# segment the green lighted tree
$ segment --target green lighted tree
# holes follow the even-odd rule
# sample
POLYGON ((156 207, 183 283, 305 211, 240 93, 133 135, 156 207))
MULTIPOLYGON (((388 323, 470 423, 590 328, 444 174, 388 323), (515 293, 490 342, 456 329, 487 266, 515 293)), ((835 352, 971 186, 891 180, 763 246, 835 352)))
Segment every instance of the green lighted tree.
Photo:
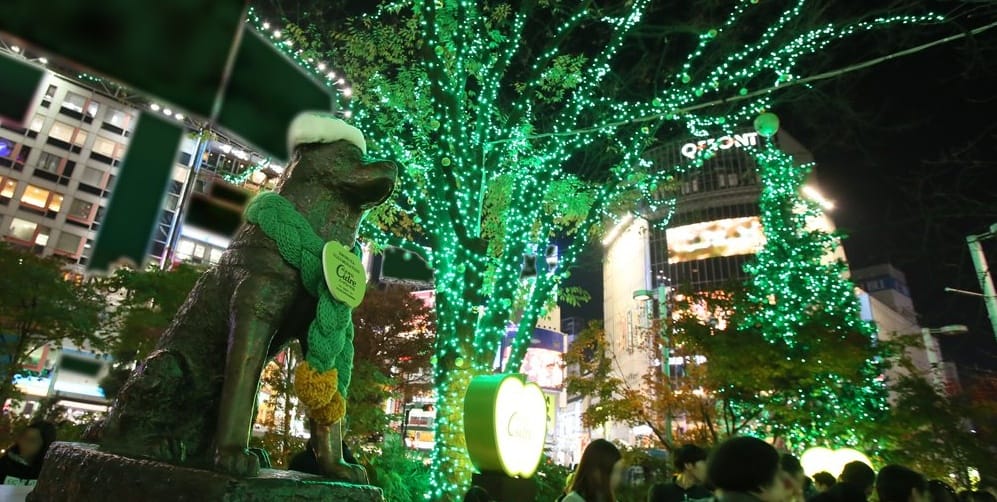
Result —
POLYGON ((839 38, 893 24, 936 21, 936 17, 888 16, 848 23, 813 22, 820 8, 810 13, 804 0, 782 4, 745 0, 697 9, 691 20, 661 32, 659 50, 677 58, 674 67, 653 72, 649 84, 634 89, 623 77, 635 62, 632 56, 650 52, 628 45, 652 3, 647 0, 614 3, 544 0, 509 3, 444 0, 382 3, 374 13, 356 19, 332 33, 293 26, 283 29, 277 42, 303 61, 330 60, 351 79, 353 98, 346 113, 367 133, 370 154, 393 158, 405 166, 396 198, 373 212, 364 233, 375 241, 424 254, 435 272, 437 331, 433 377, 438 395, 432 499, 454 499, 470 479, 461 414, 462 396, 472 376, 490 371, 508 322, 516 321, 518 329, 506 371, 518 370, 533 328, 566 277, 585 240, 643 196, 643 209, 656 212, 654 193, 682 168, 651 170, 640 154, 666 124, 700 134, 742 124, 770 105, 774 89, 797 81, 802 57, 822 51, 839 38), (524 256, 541 254, 556 234, 576 241, 562 250, 558 267, 521 282, 524 256), (331 36, 331 53, 315 42, 331 36))
POLYGON ((758 417, 771 433, 788 439, 795 448, 815 445, 876 447, 864 442, 854 426, 858 423, 872 423, 887 412, 886 392, 874 325, 861 319, 859 301, 853 284, 845 277, 846 264, 832 255, 837 247, 837 236, 820 228, 821 209, 818 203, 803 195, 802 188, 812 166, 798 163, 790 156, 769 143, 755 152, 762 191, 760 199, 761 219, 766 239, 764 247, 746 268, 750 276, 746 292, 746 308, 742 309, 735 323, 744 329, 758 331, 768 343, 776 347, 780 356, 774 364, 796 369, 795 374, 779 386, 791 393, 776 392, 765 403, 758 417))

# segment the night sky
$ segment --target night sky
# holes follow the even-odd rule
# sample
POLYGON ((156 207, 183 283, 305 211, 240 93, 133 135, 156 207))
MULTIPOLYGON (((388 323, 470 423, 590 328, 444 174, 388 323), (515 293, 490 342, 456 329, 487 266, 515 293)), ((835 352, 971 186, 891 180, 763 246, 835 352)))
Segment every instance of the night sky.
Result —
MULTIPOLYGON (((922 326, 969 325, 971 334, 942 339, 945 358, 957 361, 964 378, 997 370, 997 345, 981 298, 943 292, 945 286, 979 292, 965 241, 965 235, 983 232, 997 220, 997 198, 994 189, 997 178, 997 45, 997 28, 970 40, 962 40, 817 84, 813 89, 795 91, 775 106, 784 128, 815 153, 821 190, 837 204, 831 216, 846 235, 845 249, 852 268, 888 262, 906 273, 922 326)), ((564 315, 602 318, 601 249, 597 242, 583 259, 574 282, 592 291, 594 299, 581 309, 565 308, 564 315)), ((855 57, 854 47, 846 47, 841 62, 830 60, 831 69, 869 58, 855 57)), ((907 43, 912 46, 954 33, 941 28, 907 43)), ((984 244, 991 264, 997 263, 997 239, 984 244)), ((987 22, 966 18, 965 25, 978 26, 987 22)))

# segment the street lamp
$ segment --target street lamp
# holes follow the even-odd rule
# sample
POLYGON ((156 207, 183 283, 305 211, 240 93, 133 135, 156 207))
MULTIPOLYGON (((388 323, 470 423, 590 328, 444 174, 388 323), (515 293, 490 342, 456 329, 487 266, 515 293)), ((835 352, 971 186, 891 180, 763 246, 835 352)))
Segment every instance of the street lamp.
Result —
POLYGON ((940 348, 937 344, 934 335, 958 335, 970 332, 966 325, 947 325, 939 328, 922 328, 921 331, 926 354, 927 356, 932 378, 932 382, 938 391, 944 390, 944 384, 941 372, 942 355, 940 348))
POLYGON ((981 287, 984 300, 992 326, 996 338, 997 336, 997 290, 994 285, 983 249, 980 241, 986 239, 997 237, 997 223, 991 225, 988 231, 982 234, 976 235, 970 235, 966 237, 967 243, 981 287))

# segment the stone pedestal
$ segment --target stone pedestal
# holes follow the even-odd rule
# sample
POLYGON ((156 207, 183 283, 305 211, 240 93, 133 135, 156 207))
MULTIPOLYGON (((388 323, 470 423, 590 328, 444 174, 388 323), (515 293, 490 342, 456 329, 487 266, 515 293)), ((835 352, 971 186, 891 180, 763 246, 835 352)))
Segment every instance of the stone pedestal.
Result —
POLYGON ((133 459, 99 451, 95 445, 56 442, 48 452, 37 485, 27 500, 31 502, 139 501, 148 502, 212 501, 225 502, 260 502, 283 501, 306 502, 319 501, 364 502, 383 502, 381 491, 377 487, 352 485, 330 481, 317 476, 291 471, 263 469, 257 478, 236 478, 213 472, 146 460, 133 459))

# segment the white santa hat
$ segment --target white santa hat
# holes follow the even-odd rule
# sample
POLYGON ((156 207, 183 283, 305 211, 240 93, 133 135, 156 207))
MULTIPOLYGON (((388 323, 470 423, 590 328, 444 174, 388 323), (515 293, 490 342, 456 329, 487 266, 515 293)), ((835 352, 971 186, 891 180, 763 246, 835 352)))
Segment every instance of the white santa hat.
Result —
POLYGON ((341 140, 347 141, 358 147, 365 155, 367 151, 366 144, 362 131, 348 124, 331 113, 327 112, 310 111, 299 114, 292 122, 288 130, 288 138, 289 152, 299 145, 315 143, 330 143, 341 140))

